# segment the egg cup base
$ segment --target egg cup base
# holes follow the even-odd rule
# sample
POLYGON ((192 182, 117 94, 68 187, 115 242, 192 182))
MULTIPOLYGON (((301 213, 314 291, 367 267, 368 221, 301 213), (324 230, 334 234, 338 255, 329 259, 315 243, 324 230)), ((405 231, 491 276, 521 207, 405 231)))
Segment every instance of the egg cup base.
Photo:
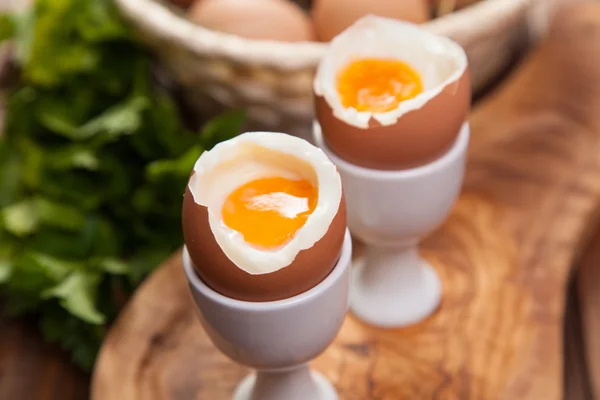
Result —
POLYGON ((233 396, 233 400, 278 400, 282 399, 291 400, 305 400, 310 398, 312 400, 338 400, 337 392, 334 388, 323 375, 315 371, 310 371, 306 364, 295 369, 283 372, 268 372, 260 371, 254 374, 247 376, 238 386, 233 396))
POLYGON ((352 277, 351 300, 351 310, 354 315, 363 321, 371 325, 383 328, 398 328, 413 325, 427 318, 436 311, 440 303, 442 295, 442 284, 434 268, 419 255, 416 245, 403 248, 387 248, 367 247, 365 257, 356 261, 352 277))
POLYGON ((461 191, 466 165, 466 156, 470 135, 470 124, 465 120, 452 147, 437 159, 425 165, 409 169, 384 171, 360 167, 342 159, 328 148, 323 138, 319 123, 315 122, 313 132, 314 141, 336 165, 342 178, 347 208, 348 226, 353 236, 367 246, 364 265, 354 271, 351 299, 351 309, 354 314, 367 323, 381 327, 404 327, 422 320, 433 313, 439 304, 442 292, 440 280, 433 269, 418 255, 418 245, 421 239, 437 229, 446 220, 461 191))
POLYGON ((252 302, 233 299, 216 292, 200 279, 196 272, 186 246, 183 247, 183 267, 191 292, 191 299, 197 310, 199 319, 204 329, 217 349, 234 362, 257 371, 245 379, 235 392, 233 399, 270 400, 333 400, 338 399, 334 389, 323 376, 313 373, 309 368, 309 363, 323 352, 332 343, 342 326, 349 308, 351 276, 352 244, 350 233, 346 228, 340 257, 335 267, 323 281, 304 293, 282 300, 263 302, 252 302))

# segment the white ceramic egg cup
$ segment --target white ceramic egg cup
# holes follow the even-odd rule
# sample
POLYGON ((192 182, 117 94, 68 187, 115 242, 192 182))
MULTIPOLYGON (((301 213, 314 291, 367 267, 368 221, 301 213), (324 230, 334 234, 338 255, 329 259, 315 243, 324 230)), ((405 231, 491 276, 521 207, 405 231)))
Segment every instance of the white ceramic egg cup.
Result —
POLYGON ((462 127, 456 141, 448 152, 433 162, 416 168, 396 171, 384 171, 359 167, 341 159, 328 148, 324 142, 319 124, 315 122, 313 131, 315 144, 323 150, 337 167, 341 176, 347 204, 349 229, 354 236, 366 244, 365 256, 357 262, 353 273, 351 293, 351 310, 359 318, 372 325, 382 327, 403 327, 419 322, 433 313, 440 303, 442 290, 440 279, 433 268, 418 254, 418 244, 421 239, 442 224, 447 217, 461 189, 465 169, 466 155, 470 132, 467 121, 462 127))
POLYGON ((186 248, 183 249, 183 265, 195 303, 199 312, 199 318, 205 330, 217 348, 234 361, 257 370, 242 381, 233 395, 233 400, 337 400, 338 396, 333 386, 320 374, 309 369, 308 362, 315 358, 331 344, 341 327, 349 306, 350 279, 352 252, 351 236, 347 229, 340 258, 331 273, 315 287, 299 295, 283 300, 268 302, 245 302, 226 297, 209 288, 197 275, 186 248))

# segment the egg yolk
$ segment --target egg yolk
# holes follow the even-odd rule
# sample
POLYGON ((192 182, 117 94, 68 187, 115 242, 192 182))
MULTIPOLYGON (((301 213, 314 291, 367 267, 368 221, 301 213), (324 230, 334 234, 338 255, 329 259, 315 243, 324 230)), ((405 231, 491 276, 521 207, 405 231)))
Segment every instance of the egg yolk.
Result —
POLYGON ((227 198, 222 209, 223 222, 230 228, 242 234, 246 242, 259 247, 270 248, 282 245, 293 237, 296 232, 304 225, 309 216, 315 209, 318 199, 318 192, 307 180, 291 180, 279 177, 256 179, 234 190, 227 198))
POLYGON ((415 97, 423 91, 423 85, 420 75, 409 65, 399 60, 373 59, 360 59, 352 62, 341 71, 338 77, 338 92, 341 98, 342 105, 347 108, 351 107, 359 111, 367 111, 380 113, 389 111, 397 108, 400 102, 415 97))

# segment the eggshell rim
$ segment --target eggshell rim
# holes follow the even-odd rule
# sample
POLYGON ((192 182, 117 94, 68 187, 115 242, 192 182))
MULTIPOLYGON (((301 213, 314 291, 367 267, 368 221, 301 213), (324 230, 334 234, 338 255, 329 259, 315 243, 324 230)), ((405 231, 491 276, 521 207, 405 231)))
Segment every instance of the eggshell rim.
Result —
POLYGON ((239 268, 250 274, 265 274, 275 272, 292 264, 296 257, 300 252, 311 248, 327 234, 342 202, 342 182, 336 167, 321 149, 300 138, 285 133, 275 132, 253 131, 243 133, 229 140, 219 143, 209 151, 205 151, 198 159, 194 167, 194 174, 187 185, 196 204, 207 208, 211 232, 224 254, 239 268), (221 160, 219 154, 235 154, 235 147, 244 142, 292 156, 308 163, 317 176, 319 197, 317 205, 304 224, 296 233, 292 239, 275 251, 265 251, 250 246, 241 253, 238 249, 238 245, 227 235, 236 232, 222 224, 222 218, 213 211, 208 204, 208 195, 203 196, 201 186, 198 182, 220 164, 230 159, 221 160), (270 144, 261 143, 259 139, 269 137, 274 139, 270 144), (324 190, 335 196, 333 201, 330 196, 322 196, 324 190), (313 233, 307 237, 306 231, 313 233), (297 155, 303 153, 302 158, 297 155), (252 260, 251 253, 256 260, 252 260))
MULTIPOLYGON (((322 97, 331 108, 335 117, 356 128, 368 129, 372 119, 384 126, 390 126, 396 123, 404 114, 421 109, 429 101, 440 94, 446 87, 460 80, 469 66, 467 55, 463 47, 448 37, 427 30, 418 24, 374 15, 367 15, 357 20, 354 24, 338 35, 331 41, 327 52, 319 63, 313 83, 313 90, 316 96, 322 97), (363 30, 383 26, 395 25, 395 29, 414 32, 423 37, 442 43, 458 64, 458 68, 446 79, 434 87, 424 91, 415 97, 401 102, 397 108, 383 113, 376 113, 368 111, 360 111, 342 106, 335 85, 327 86, 321 82, 329 78, 325 73, 335 69, 331 65, 330 53, 335 46, 340 46, 355 35, 363 30)), ((360 49, 355 54, 360 55, 360 49)), ((334 70, 334 74, 338 71, 334 70)))
POLYGON ((318 284, 304 292, 289 298, 279 300, 256 302, 233 299, 217 292, 208 286, 197 274, 186 246, 182 248, 183 258, 183 267, 188 278, 193 286, 202 292, 213 301, 232 308, 243 310, 259 312, 264 311, 273 311, 285 309, 296 306, 301 303, 308 301, 326 291, 343 275, 347 268, 351 268, 352 252, 352 242, 349 230, 346 227, 340 257, 336 264, 327 277, 318 284))

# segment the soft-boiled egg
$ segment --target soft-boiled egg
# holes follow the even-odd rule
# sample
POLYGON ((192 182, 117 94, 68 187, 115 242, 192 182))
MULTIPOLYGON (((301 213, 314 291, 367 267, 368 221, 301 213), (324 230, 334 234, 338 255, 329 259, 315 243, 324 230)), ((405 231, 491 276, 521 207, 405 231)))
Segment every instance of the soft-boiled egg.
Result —
POLYGON ((346 227, 346 213, 340 177, 335 166, 321 150, 302 139, 281 133, 265 132, 248 132, 220 144, 202 154, 196 163, 184 197, 182 222, 185 244, 199 277, 214 290, 231 298, 248 301, 272 301, 291 297, 306 291, 320 283, 333 269, 340 255, 346 227))
POLYGON ((463 48, 449 38, 431 33, 414 24, 393 19, 369 15, 360 19, 332 41, 318 68, 314 83, 316 116, 321 127, 325 143, 337 155, 358 166, 383 170, 396 170, 414 167, 428 163, 443 155, 453 144, 467 116, 471 100, 471 89, 467 57, 463 48))

